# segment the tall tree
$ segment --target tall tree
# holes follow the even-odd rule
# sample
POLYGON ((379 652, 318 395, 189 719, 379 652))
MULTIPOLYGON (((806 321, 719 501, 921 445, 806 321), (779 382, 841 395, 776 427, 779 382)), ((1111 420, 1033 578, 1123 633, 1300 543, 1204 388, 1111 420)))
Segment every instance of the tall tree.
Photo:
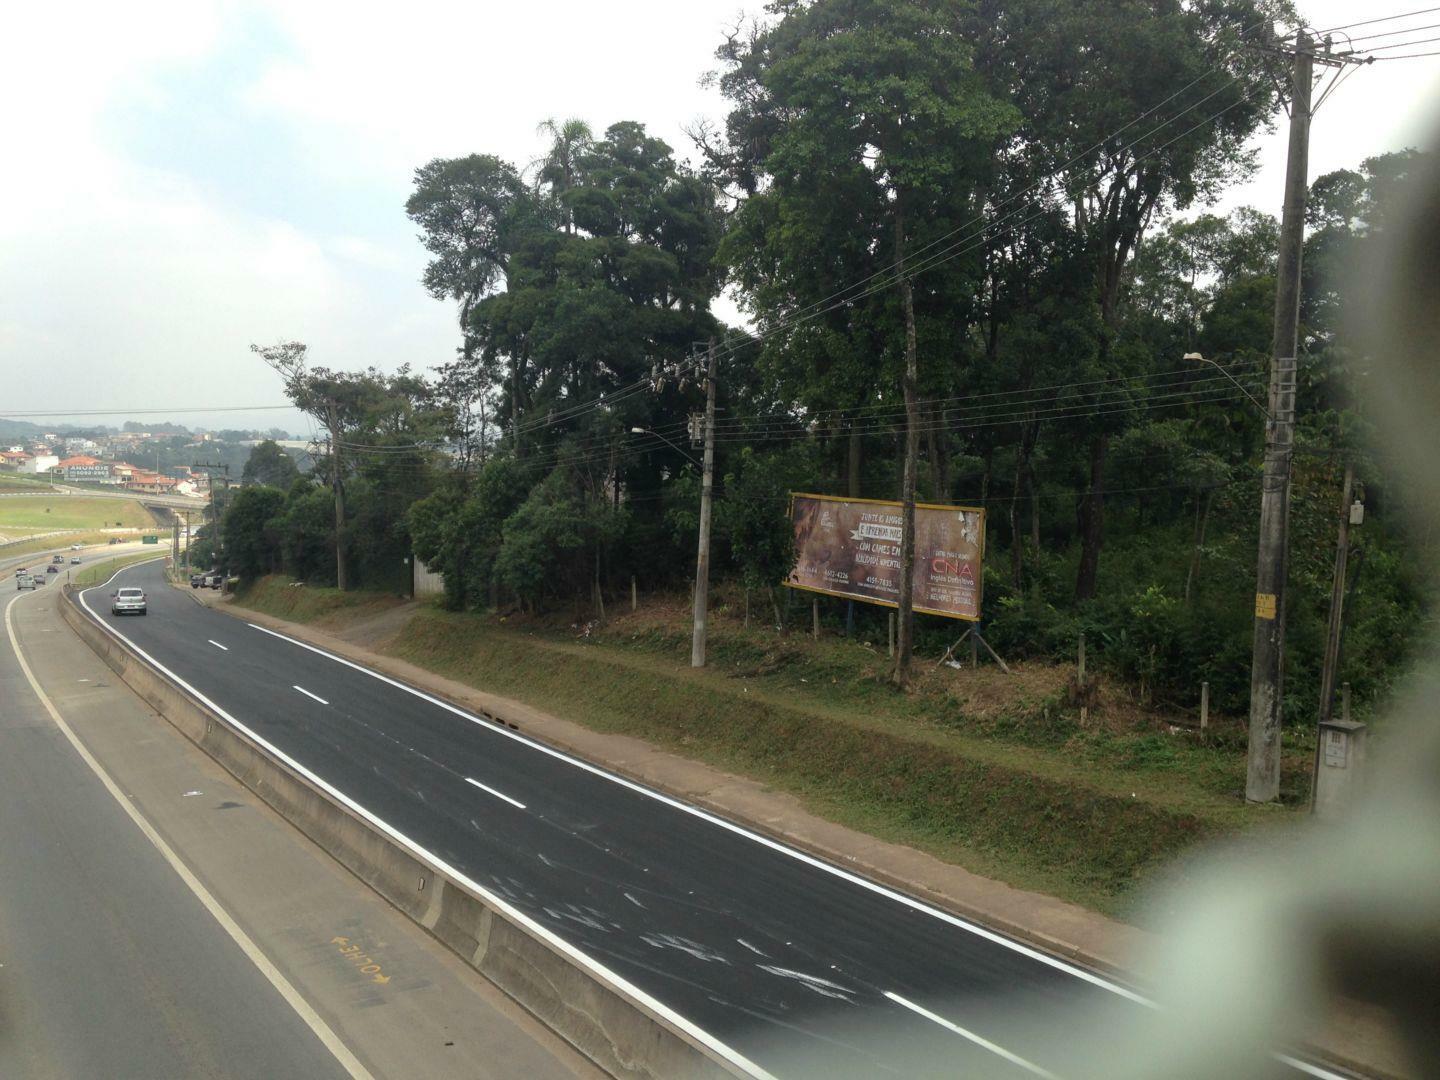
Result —
POLYGON ((914 507, 920 434, 919 387, 927 376, 920 354, 956 356, 965 334, 976 272, 975 259, 953 259, 938 273, 911 258, 975 215, 997 144, 1017 123, 1012 110, 988 94, 972 64, 964 19, 968 5, 907 0, 782 0, 769 7, 778 20, 732 37, 720 51, 722 88, 734 105, 727 121, 727 146, 710 148, 713 162, 748 196, 740 211, 741 225, 726 254, 742 284, 771 279, 756 292, 769 308, 755 311, 762 329, 815 321, 801 329, 799 351, 828 368, 832 358, 814 350, 829 338, 839 344, 841 391, 856 404, 898 384, 905 407, 899 630, 894 680, 907 681, 913 642, 914 507), (880 370, 851 359, 868 344, 879 346, 880 370), (835 292, 868 277, 873 288, 835 292))
MULTIPOLYGON (((979 61, 996 93, 1015 101, 1026 120, 1006 159, 1009 187, 1067 205, 1077 243, 1076 251, 1092 281, 1092 301, 1098 317, 1091 357, 1071 372, 1074 381, 1111 380, 1144 370, 1150 358, 1121 341, 1121 294, 1128 266, 1155 214, 1206 200, 1252 168, 1248 137, 1269 119, 1276 98, 1262 46, 1269 26, 1292 13, 1288 0, 1209 0, 1187 5, 1174 0, 979 0, 974 23, 979 61)), ((1104 532, 1104 478, 1109 440, 1124 427, 1124 408, 1100 409, 1098 399, 1090 422, 1073 426, 1086 451, 1088 482, 1076 514, 1082 549, 1074 591, 1081 600, 1094 596, 1104 532)))
POLYGON ((299 475, 298 468, 292 459, 272 440, 267 439, 253 447, 243 469, 241 480, 270 486, 286 490, 299 475))

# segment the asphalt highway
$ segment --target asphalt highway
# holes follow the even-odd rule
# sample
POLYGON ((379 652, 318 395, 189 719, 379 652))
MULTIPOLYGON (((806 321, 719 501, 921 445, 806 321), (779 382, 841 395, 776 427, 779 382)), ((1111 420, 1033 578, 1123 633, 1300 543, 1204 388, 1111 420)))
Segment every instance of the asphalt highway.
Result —
POLYGON ((1125 988, 562 753, 337 657, 200 605, 164 583, 159 564, 145 564, 81 595, 83 606, 161 667, 403 841, 444 864, 561 941, 580 959, 628 983, 718 1052, 759 1075, 1059 1077, 1071 1062, 1070 1030, 1126 1032, 1150 1005, 1125 988), (145 617, 111 615, 108 595, 121 584, 145 587, 150 611, 145 617))
MULTIPOLYGON (((230 940, 95 778, 48 717, 23 675, 14 651, 0 646, 0 1075, 8 1077, 269 1077, 287 1075, 342 1077, 346 1072, 230 940)), ((115 548, 85 551, 86 562, 112 556, 115 548)), ((4 595, 0 609, 33 596, 27 593, 4 595)))

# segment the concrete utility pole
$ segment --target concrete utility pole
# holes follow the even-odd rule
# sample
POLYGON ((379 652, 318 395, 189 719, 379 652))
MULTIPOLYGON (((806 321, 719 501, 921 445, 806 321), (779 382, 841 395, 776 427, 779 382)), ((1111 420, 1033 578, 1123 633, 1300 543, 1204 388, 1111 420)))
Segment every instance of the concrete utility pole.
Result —
POLYGON ((1299 31, 1293 56, 1289 138, 1284 203, 1280 236, 1269 403, 1262 485, 1256 585, 1246 793, 1247 802, 1269 802, 1278 795, 1280 776, 1286 581, 1288 569, 1288 523, 1295 412, 1295 384, 1304 218, 1308 190, 1307 173, 1315 43, 1304 30, 1299 31))
POLYGON ((709 565, 714 453, 714 429, 718 354, 712 338, 709 342, 706 387, 706 405, 701 506, 700 511, 696 577, 693 602, 692 667, 704 667, 706 663, 709 565))
MULTIPOLYGON (((225 500, 220 500, 217 506, 215 478, 212 474, 210 480, 210 510, 211 522, 216 531, 214 539, 219 540, 219 525, 224 506, 225 500)), ((223 472, 226 496, 228 501, 228 463, 192 462, 192 468, 202 468, 207 470, 219 470, 223 472)))
POLYGON ((1337 544, 1325 650, 1323 658, 1319 702, 1319 723, 1323 725, 1332 719, 1343 617, 1349 546, 1349 528, 1352 522, 1352 500, 1354 496, 1354 464, 1347 462, 1343 480, 1337 537, 1337 544))

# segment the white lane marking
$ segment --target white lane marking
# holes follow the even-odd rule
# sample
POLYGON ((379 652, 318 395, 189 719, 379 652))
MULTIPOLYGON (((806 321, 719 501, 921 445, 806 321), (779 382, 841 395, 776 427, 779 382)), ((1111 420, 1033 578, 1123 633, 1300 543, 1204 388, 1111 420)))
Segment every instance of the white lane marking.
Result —
POLYGON ((1046 1080, 1060 1080, 1057 1075, 970 1031, 890 991, 886 991, 884 997, 955 1033, 988 1051, 1046 1080))
POLYGON ((467 777, 466 782, 522 810, 526 809, 525 805, 517 800, 494 789, 472 778, 467 777))
POLYGON ((7 634, 18 663, 29 684, 56 726, 122 809, 217 922, 354 1080, 373 1080, 372 1076, 330 1027, 215 898, 139 811, 70 727, 38 682, 20 648, 11 619, 12 600, 5 608, 4 621, 7 634))
POLYGON ((223 651, 229 651, 228 647, 212 639, 207 639, 208 643, 223 651))
POLYGON ((466 887, 497 910, 595 975, 676 1027, 755 1080, 777 1080, 770 1073, 710 1033, 558 935, 413 840, 255 732, 97 616, 86 600, 87 593, 108 583, 78 593, 81 605, 95 623, 211 710, 247 738, 442 873, 466 887))
POLYGON ((292 688, 301 693, 309 697, 323 705, 329 705, 330 703, 324 699, 300 686, 292 684, 292 688))
POLYGON ((1155 1004, 1141 995, 1104 978, 872 881, 697 807, 685 803, 487 720, 475 716, 444 700, 337 655, 257 624, 249 623, 250 627, 332 660, 425 700, 492 733, 501 735, 654 800, 665 804, 898 903, 1145 1006, 1155 1008, 1155 1004))

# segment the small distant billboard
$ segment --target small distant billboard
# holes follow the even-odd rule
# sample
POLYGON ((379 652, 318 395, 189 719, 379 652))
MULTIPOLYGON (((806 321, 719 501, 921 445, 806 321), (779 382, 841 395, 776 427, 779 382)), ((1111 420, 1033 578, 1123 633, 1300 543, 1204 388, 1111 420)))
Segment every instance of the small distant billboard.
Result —
MULTIPOLYGON (((852 499, 797 493, 790 498, 797 560, 786 583, 788 587, 898 608, 902 503, 891 501, 852 499)), ((916 503, 913 607, 918 612, 970 621, 980 620, 986 512, 981 508, 916 503)))

